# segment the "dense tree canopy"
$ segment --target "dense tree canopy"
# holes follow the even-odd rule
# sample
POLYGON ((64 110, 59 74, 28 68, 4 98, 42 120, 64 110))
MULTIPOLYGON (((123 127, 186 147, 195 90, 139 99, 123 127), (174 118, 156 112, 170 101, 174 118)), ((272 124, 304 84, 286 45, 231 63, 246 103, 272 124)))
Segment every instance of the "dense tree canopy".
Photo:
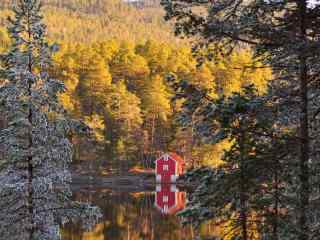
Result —
MULTIPOLYGON (((289 228, 291 232, 280 237, 276 234, 272 239, 292 239, 307 240, 315 238, 320 228, 312 223, 318 218, 314 208, 315 201, 318 197, 318 191, 312 185, 319 180, 319 166, 315 159, 319 158, 318 150, 319 134, 315 130, 318 126, 320 92, 319 87, 319 22, 320 10, 318 1, 306 0, 280 1, 258 1, 224 0, 214 1, 182 0, 161 0, 166 12, 166 18, 174 21, 176 34, 186 37, 197 39, 194 49, 199 52, 208 47, 215 50, 205 56, 218 61, 227 54, 237 62, 244 62, 238 55, 240 49, 251 47, 255 60, 265 63, 261 66, 254 61, 248 64, 241 65, 239 75, 233 75, 231 79, 250 81, 251 76, 256 77, 264 72, 255 72, 253 76, 250 71, 269 66, 273 71, 272 81, 267 92, 273 97, 272 105, 278 105, 277 124, 280 128, 282 133, 291 132, 295 140, 296 150, 291 152, 287 152, 287 162, 283 163, 286 170, 290 172, 290 178, 284 185, 292 201, 285 206, 287 212, 291 214, 292 224, 289 228)), ((202 91, 196 99, 195 94, 192 90, 188 98, 193 100, 184 116, 189 115, 191 110, 202 104, 202 91)), ((215 106, 199 114, 201 118, 210 120, 215 110, 215 106)), ((202 127, 201 131, 206 132, 205 138, 210 138, 213 134, 209 124, 202 127)), ((250 239, 245 233, 241 239, 250 239)), ((293 142, 287 140, 288 148, 293 142)), ((234 74, 227 71, 227 75, 234 74)), ((241 154, 246 158, 246 153, 241 154)), ((279 229, 279 234, 284 228, 279 229)))
MULTIPOLYGON (((121 0, 54 0, 43 0, 45 21, 48 26, 50 39, 71 42, 94 42, 114 38, 124 40, 129 39, 133 41, 142 41, 153 37, 164 42, 169 41, 174 42, 178 42, 172 33, 170 24, 166 23, 163 19, 163 11, 160 7, 158 2, 155 4, 148 4, 141 9, 126 3, 121 0)), ((6 17, 11 14, 9 10, 12 0, 2 0, 0 3, 0 25, 6 25, 6 17)))
MULTIPOLYGON (((159 20, 161 14, 158 5, 151 4, 141 9, 126 5, 118 1, 59 1, 49 0, 44 2, 45 19, 49 26, 51 40, 60 40, 60 51, 54 55, 54 65, 50 70, 53 76, 65 83, 66 91, 58 97, 64 106, 73 116, 80 117, 95 130, 95 135, 100 143, 106 147, 106 151, 112 156, 117 157, 119 152, 130 152, 130 159, 135 159, 139 162, 143 159, 147 159, 148 164, 160 152, 169 150, 178 151, 190 161, 190 165, 194 166, 202 162, 211 163, 218 162, 225 147, 229 145, 226 141, 219 146, 205 145, 196 139, 194 135, 182 132, 180 127, 174 122, 181 103, 171 103, 173 92, 166 80, 169 73, 180 79, 185 79, 202 89, 210 91, 212 96, 227 95, 239 90, 241 86, 250 83, 255 83, 262 93, 266 87, 266 82, 271 76, 271 71, 267 68, 257 68, 253 70, 242 71, 240 67, 252 63, 252 53, 248 50, 242 50, 237 53, 224 58, 217 62, 207 62, 198 67, 197 59, 188 46, 183 44, 179 48, 169 36, 170 27, 159 20), (121 28, 122 24, 126 24, 126 31, 121 28), (127 22, 134 23, 135 26, 128 25, 127 22), (133 35, 126 35, 127 30, 133 35), (94 32, 86 32, 89 28, 94 32), (147 22, 146 26, 139 26, 147 22)), ((11 43, 5 30, 0 30, 0 51, 5 51, 11 43)), ((6 24, 5 17, 10 14, 7 9, 10 1, 2 1, 1 24, 6 24)))
POLYGON ((61 46, 61 50, 55 57, 55 64, 52 69, 57 78, 63 79, 67 87, 67 91, 59 97, 67 109, 73 114, 88 119, 98 119, 105 127, 96 129, 102 134, 112 156, 117 156, 116 152, 126 152, 119 149, 129 149, 131 159, 141 159, 141 156, 157 155, 159 151, 183 149, 187 141, 194 142, 180 153, 189 159, 200 159, 205 156, 205 162, 209 163, 211 159, 218 160, 223 148, 204 146, 202 151, 202 143, 190 139, 192 135, 181 132, 175 122, 176 114, 179 110, 182 102, 171 103, 173 90, 167 80, 167 74, 172 74, 180 79, 186 79, 202 89, 210 92, 211 96, 218 96, 224 94, 229 94, 233 91, 240 91, 241 86, 250 83, 256 84, 261 93, 266 89, 267 80, 271 77, 271 70, 260 68, 243 73, 237 68, 253 61, 250 51, 243 51, 229 57, 218 63, 209 62, 201 66, 197 64, 196 57, 185 47, 177 47, 173 45, 162 43, 160 49, 155 41, 150 40, 144 43, 136 44, 129 42, 121 42, 113 40, 88 45, 75 45, 65 44, 61 46), (218 155, 209 152, 219 151, 218 155))

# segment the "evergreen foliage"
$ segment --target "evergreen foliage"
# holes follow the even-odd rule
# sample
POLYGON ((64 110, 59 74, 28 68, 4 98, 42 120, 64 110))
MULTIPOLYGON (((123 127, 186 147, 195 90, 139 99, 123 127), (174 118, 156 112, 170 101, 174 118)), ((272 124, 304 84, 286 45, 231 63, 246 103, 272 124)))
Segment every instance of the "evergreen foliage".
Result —
MULTIPOLYGON (((286 159, 281 165, 290 178, 285 181, 286 194, 290 201, 284 211, 290 212, 292 221, 288 221, 290 232, 284 235, 277 235, 276 239, 295 239, 304 240, 313 239, 319 230, 314 222, 317 214, 314 207, 315 199, 318 199, 318 191, 311 186, 319 178, 317 161, 318 155, 318 144, 319 136, 314 132, 318 125, 317 121, 319 105, 314 100, 319 98, 318 73, 319 51, 319 4, 315 1, 300 0, 294 1, 217 1, 161 0, 166 12, 166 18, 175 20, 176 34, 198 39, 196 51, 201 52, 203 47, 213 47, 214 53, 206 56, 216 60, 225 54, 228 54, 246 46, 252 48, 256 60, 262 61, 265 65, 260 67, 254 64, 250 64, 241 68, 245 70, 270 66, 273 71, 273 80, 270 86, 270 93, 273 98, 272 104, 278 105, 277 123, 283 133, 289 132, 292 136, 290 141, 286 140, 287 149, 294 143, 297 147, 287 154, 286 159)), ((184 117, 201 102, 201 94, 197 100, 195 96, 187 96, 196 102, 189 105, 184 117)), ((211 125, 200 128, 205 133, 204 138, 212 138, 211 125)), ((206 112, 202 112, 202 119, 210 118, 211 109, 206 112)), ((242 235, 242 239, 251 239, 246 237, 242 235)))
POLYGON ((9 33, 13 43, 7 54, 3 56, 5 83, 0 89, 1 112, 6 121, 6 126, 0 131, 0 142, 4 149, 4 154, 0 170, 0 197, 1 201, 0 220, 0 233, 2 239, 60 239, 59 224, 63 224, 78 217, 83 217, 84 223, 88 226, 93 223, 99 215, 99 210, 89 205, 71 201, 70 185, 71 177, 68 166, 72 159, 72 145, 68 139, 68 135, 75 132, 84 133, 88 131, 87 127, 80 122, 68 118, 65 111, 58 101, 57 95, 65 90, 63 83, 50 77, 47 71, 51 64, 51 56, 57 49, 57 45, 49 45, 46 39, 46 27, 42 22, 42 16, 40 12, 40 2, 36 0, 19 0, 14 8, 15 17, 10 19, 9 33))
POLYGON ((290 213, 284 210, 287 206, 288 202, 285 186, 288 182, 289 175, 283 167, 288 151, 286 143, 292 137, 289 133, 285 135, 278 129, 276 119, 276 107, 272 102, 272 97, 258 95, 257 89, 250 85, 244 88, 242 93, 234 93, 229 97, 211 98, 206 92, 186 83, 173 83, 176 91, 176 98, 186 98, 178 121, 186 128, 194 123, 197 136, 205 142, 214 144, 227 140, 231 145, 223 154, 222 163, 214 169, 206 168, 195 169, 186 175, 186 180, 191 182, 196 181, 200 182, 194 193, 192 193, 188 207, 180 213, 185 223, 191 223, 198 227, 205 221, 213 220, 217 226, 224 228, 224 239, 274 239, 287 237, 293 224, 289 217, 290 213))
MULTIPOLYGON (((180 42, 172 32, 172 26, 164 21, 163 17, 164 13, 158 1, 152 4, 147 4, 146 6, 136 7, 121 0, 42 0, 44 15, 44 20, 48 27, 48 36, 50 40, 67 42, 72 43, 76 42, 89 43, 110 39, 127 40, 129 39, 136 42, 140 42, 153 38, 163 42, 180 42)), ((13 13, 9 10, 12 0, 1 0, 0 5, 0 26, 6 26, 6 17, 13 13)))
MULTIPOLYGON (((220 146, 204 146, 199 142, 194 141, 191 145, 185 143, 192 140, 192 135, 182 133, 174 121, 176 112, 178 112, 180 103, 175 104, 171 103, 172 89, 165 80, 167 74, 171 73, 180 78, 185 78, 190 82, 204 89, 210 90, 212 97, 223 93, 230 94, 230 89, 239 90, 242 85, 249 83, 255 84, 263 92, 266 87, 267 79, 271 79, 271 71, 267 69, 250 71, 250 77, 248 81, 241 77, 241 73, 235 66, 239 67, 245 63, 249 63, 252 59, 250 53, 242 51, 237 58, 233 57, 227 58, 217 64, 211 63, 201 66, 197 66, 197 62, 191 51, 184 47, 178 48, 172 45, 164 44, 159 45, 150 40, 143 44, 135 44, 128 42, 120 42, 112 40, 105 42, 95 43, 89 46, 83 45, 62 45, 61 50, 54 57, 54 65, 50 70, 55 77, 64 81, 67 88, 66 92, 60 95, 61 102, 74 116, 89 120, 90 116, 97 115, 104 120, 104 141, 106 149, 116 159, 115 143, 120 139, 125 148, 131 149, 130 159, 135 163, 141 163, 141 158, 151 155, 156 158, 160 151, 182 149, 181 154, 191 163, 195 158, 199 164, 203 157, 207 163, 217 162, 220 158, 224 143, 220 146), (120 115, 130 110, 134 113, 127 116, 130 128, 126 127, 127 124, 120 115), (231 82, 225 85, 219 83, 222 82, 231 82), (133 134, 124 131, 124 129, 130 130, 133 134), (243 62, 236 61, 241 57, 243 62)), ((99 136, 103 132, 98 128, 99 136)))

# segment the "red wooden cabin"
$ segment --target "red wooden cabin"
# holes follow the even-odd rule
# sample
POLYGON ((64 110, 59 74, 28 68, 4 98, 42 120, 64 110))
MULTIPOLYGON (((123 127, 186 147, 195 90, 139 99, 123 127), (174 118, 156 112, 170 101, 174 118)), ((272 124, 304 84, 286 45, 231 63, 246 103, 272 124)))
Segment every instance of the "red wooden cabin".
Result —
POLYGON ((162 185, 157 185, 156 191, 155 202, 156 207, 164 214, 172 215, 183 209, 184 209, 186 200, 186 193, 184 192, 179 192, 175 185, 169 184, 160 184, 162 185))
POLYGON ((159 183, 175 183, 177 178, 184 173, 185 163, 185 161, 178 155, 174 153, 168 153, 170 154, 165 154, 163 155, 155 161, 156 167, 156 181, 159 183))

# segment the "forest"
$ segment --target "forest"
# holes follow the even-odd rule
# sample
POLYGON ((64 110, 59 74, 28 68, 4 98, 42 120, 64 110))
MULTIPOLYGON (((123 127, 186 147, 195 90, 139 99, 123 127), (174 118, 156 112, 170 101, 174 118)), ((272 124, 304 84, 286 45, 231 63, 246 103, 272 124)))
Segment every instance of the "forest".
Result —
MULTIPOLYGON (((128 1, 114 0, 17 0, 12 12, 12 1, 5 0, 0 2, 0 200, 0 217, 0 234, 6 238, 32 240, 61 239, 60 230, 67 240, 77 235, 81 240, 86 233, 73 225, 63 229, 66 224, 80 218, 87 229, 93 227, 104 238, 112 234, 114 239, 171 239, 168 224, 178 236, 192 235, 192 239, 206 239, 203 234, 219 233, 210 239, 233 240, 311 240, 319 238, 319 194, 320 90, 319 86, 320 34, 320 6, 316 1, 298 0, 287 1, 195 0, 128 1), (162 197, 166 204, 161 216, 153 212, 151 205, 161 191, 163 183, 153 182, 153 189, 135 190, 126 194, 105 188, 98 197, 103 210, 93 205, 92 194, 87 189, 90 201, 77 192, 78 201, 73 201, 70 183, 75 174, 69 164, 88 175, 87 184, 92 185, 101 175, 125 175, 133 169, 148 170, 155 168, 154 161, 167 152, 177 153, 185 160, 187 172, 179 178, 188 193, 186 205, 177 215, 180 222, 176 225, 176 219, 163 216, 168 207, 168 196, 162 197), (137 225, 133 217, 125 214, 125 208, 131 208, 131 215, 140 216, 145 228, 137 225), (191 228, 181 229, 180 223, 191 228)), ((175 183, 170 182, 173 193, 178 193, 175 183)))
MULTIPOLYGON (((48 27, 48 33, 51 40, 71 43, 89 43, 108 40, 115 38, 119 40, 129 40, 135 42, 142 42, 149 38, 153 38, 161 42, 169 41, 173 43, 179 42, 170 29, 172 29, 172 24, 165 22, 163 18, 164 12, 159 5, 159 1, 149 0, 144 8, 138 8, 125 3, 121 0, 72 0, 68 1, 60 0, 42 0, 45 21, 48 27)), ((5 30, 7 16, 10 15, 11 0, 2 0, 0 3, 0 24, 5 30)))
MULTIPOLYGON (((94 28, 94 34, 84 33, 85 37, 89 34, 93 38, 88 42, 83 40, 80 33, 73 35, 68 26, 66 36, 56 36, 55 32, 62 31, 59 25, 51 29, 52 21, 49 14, 44 14, 48 19, 48 27, 54 35, 50 36, 51 40, 58 41, 60 50, 54 57, 54 63, 50 73, 56 78, 63 81, 66 85, 67 91, 59 97, 61 102, 71 115, 86 122, 94 131, 96 144, 100 146, 93 150, 106 153, 98 155, 100 159, 94 166, 103 168, 103 163, 114 164, 124 170, 134 166, 151 167, 156 157, 167 151, 176 151, 186 159, 191 168, 203 164, 218 164, 224 149, 229 144, 225 142, 217 145, 209 144, 203 144, 194 137, 190 128, 186 133, 175 121, 180 104, 171 101, 174 93, 166 80, 169 74, 173 74, 181 79, 185 79, 199 87, 210 91, 212 96, 230 95, 234 91, 238 91, 243 86, 249 83, 255 84, 260 91, 264 92, 268 81, 271 77, 271 70, 259 68, 242 73, 241 67, 253 63, 252 54, 249 49, 244 49, 215 63, 210 62, 198 67, 197 58, 186 43, 177 45, 168 38, 159 43, 157 34, 145 35, 143 40, 137 42, 132 39, 122 40, 128 36, 116 35, 107 35, 108 40, 99 38, 100 31, 94 28)), ((62 10, 80 9, 84 12, 90 12, 90 8, 100 9, 93 4, 73 3, 66 5, 58 1, 49 1, 48 6, 55 6, 62 10)), ((97 160, 97 153, 83 154, 89 150, 85 150, 75 156, 77 160, 97 160)), ((124 16, 130 12, 129 16, 125 17, 125 21, 140 15, 129 6, 117 14, 124 16)), ((10 41, 6 31, 2 31, 0 38, 2 52, 8 48, 10 41)), ((166 31, 169 36, 171 32, 165 28, 169 24, 157 24, 159 31, 166 31)), ((74 24, 81 24, 76 29, 83 29, 82 25, 89 25, 81 22, 84 18, 80 18, 74 24)), ((59 15, 59 11, 54 11, 54 18, 60 19, 65 19, 59 15)), ((107 7, 116 8, 117 4, 109 1, 107 7)), ((114 21, 112 21, 112 28, 120 29, 114 21)), ((86 142, 76 146, 81 149, 86 142)), ((159 5, 154 11, 160 11, 159 5)), ((119 12, 114 9, 113 14, 119 12)), ((126 25, 127 31, 131 27, 126 25)))

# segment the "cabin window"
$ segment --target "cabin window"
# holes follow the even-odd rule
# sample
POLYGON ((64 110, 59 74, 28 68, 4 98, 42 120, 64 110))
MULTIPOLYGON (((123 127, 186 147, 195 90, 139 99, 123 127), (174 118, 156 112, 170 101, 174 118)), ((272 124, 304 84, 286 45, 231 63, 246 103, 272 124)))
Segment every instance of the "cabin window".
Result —
POLYGON ((167 165, 163 165, 163 171, 168 171, 169 170, 169 166, 167 165))
POLYGON ((163 202, 166 203, 168 202, 168 196, 163 196, 163 202))

